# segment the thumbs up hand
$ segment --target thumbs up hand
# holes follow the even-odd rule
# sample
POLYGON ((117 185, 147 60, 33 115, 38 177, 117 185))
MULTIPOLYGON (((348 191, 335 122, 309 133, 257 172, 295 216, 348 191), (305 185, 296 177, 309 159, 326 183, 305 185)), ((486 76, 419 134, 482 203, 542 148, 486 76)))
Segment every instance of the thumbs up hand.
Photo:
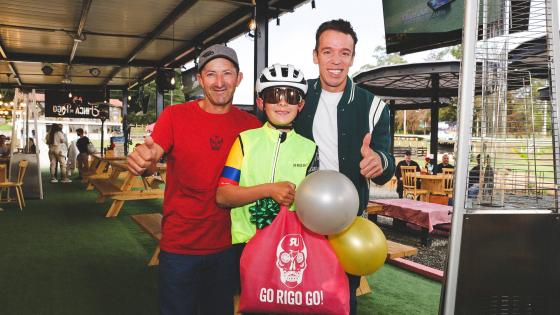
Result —
POLYGON ((149 175, 155 171, 156 164, 163 154, 163 149, 149 136, 144 139, 144 144, 137 146, 136 149, 127 157, 129 171, 136 175, 149 175))
POLYGON ((368 179, 376 177, 382 174, 383 170, 380 156, 376 153, 370 148, 371 138, 372 137, 371 133, 367 133, 364 137, 360 152, 362 156, 362 159, 359 164, 360 168, 360 173, 368 179))

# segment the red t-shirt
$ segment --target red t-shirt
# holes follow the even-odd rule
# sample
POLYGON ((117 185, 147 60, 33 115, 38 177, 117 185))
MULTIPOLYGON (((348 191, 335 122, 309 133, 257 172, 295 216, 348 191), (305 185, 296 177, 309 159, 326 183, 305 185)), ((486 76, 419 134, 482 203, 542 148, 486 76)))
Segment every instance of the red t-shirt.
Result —
POLYGON ((231 225, 229 209, 218 208, 215 198, 218 181, 229 151, 238 134, 244 130, 256 128, 262 125, 256 117, 232 106, 227 114, 215 114, 207 113, 198 106, 198 100, 167 107, 157 121, 152 137, 167 153, 167 173, 163 209, 161 249, 168 252, 180 254, 202 255, 218 252, 231 246, 231 225))

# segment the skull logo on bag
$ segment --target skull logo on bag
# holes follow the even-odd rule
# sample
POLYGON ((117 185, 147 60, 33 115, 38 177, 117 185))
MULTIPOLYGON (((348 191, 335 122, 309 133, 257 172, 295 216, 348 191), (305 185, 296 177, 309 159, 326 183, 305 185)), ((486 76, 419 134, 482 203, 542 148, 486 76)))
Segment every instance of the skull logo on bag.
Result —
POLYGON ((289 288, 293 288, 302 283, 303 278, 303 274, 307 266, 306 259, 307 261, 307 249, 301 234, 287 234, 282 238, 278 244, 276 254, 277 258, 276 265, 280 272, 280 276, 281 282, 289 288))

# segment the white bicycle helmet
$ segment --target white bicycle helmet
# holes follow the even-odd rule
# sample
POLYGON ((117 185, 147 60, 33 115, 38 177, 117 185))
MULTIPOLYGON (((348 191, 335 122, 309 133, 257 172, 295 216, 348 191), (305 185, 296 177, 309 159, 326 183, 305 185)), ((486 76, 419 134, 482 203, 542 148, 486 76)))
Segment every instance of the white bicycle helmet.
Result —
POLYGON ((264 69, 263 70, 256 83, 256 90, 259 95, 264 90, 271 87, 292 87, 298 89, 305 95, 307 91, 307 83, 302 72, 291 65, 275 64, 264 69))

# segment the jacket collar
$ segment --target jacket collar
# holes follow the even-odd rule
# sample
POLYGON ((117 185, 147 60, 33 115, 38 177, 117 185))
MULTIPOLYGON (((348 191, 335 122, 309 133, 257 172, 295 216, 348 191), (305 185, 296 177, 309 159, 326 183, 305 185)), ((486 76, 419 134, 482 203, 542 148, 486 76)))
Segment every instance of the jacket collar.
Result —
MULTIPOLYGON (((261 127, 266 131, 264 131, 268 138, 272 139, 273 141, 277 141, 280 135, 281 131, 278 130, 270 126, 269 122, 268 121, 261 127)), ((294 129, 292 129, 286 132, 286 140, 290 139, 295 133, 294 129)))
MULTIPOLYGON (((350 104, 354 99, 355 87, 355 83, 348 77, 347 77, 344 91, 338 105, 343 105, 350 104)), ((314 99, 317 104, 322 90, 320 78, 316 78, 311 86, 312 92, 316 96, 314 99)))

